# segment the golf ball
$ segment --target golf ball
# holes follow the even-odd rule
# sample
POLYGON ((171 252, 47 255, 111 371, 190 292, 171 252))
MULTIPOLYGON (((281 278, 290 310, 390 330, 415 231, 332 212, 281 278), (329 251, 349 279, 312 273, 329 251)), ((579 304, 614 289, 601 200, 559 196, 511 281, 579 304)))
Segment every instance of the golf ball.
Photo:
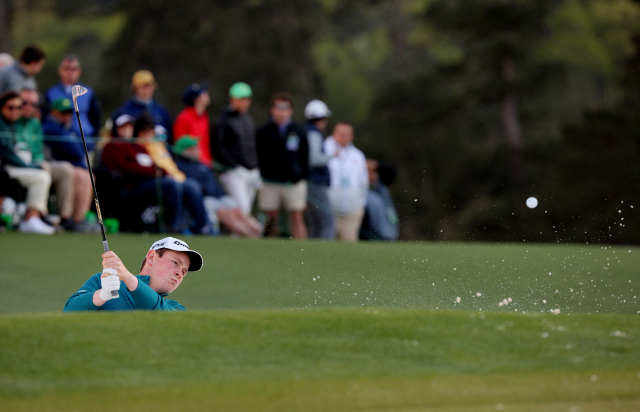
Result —
POLYGON ((534 197, 529 197, 526 201, 527 208, 528 207, 532 209, 535 208, 538 204, 538 200, 534 197))

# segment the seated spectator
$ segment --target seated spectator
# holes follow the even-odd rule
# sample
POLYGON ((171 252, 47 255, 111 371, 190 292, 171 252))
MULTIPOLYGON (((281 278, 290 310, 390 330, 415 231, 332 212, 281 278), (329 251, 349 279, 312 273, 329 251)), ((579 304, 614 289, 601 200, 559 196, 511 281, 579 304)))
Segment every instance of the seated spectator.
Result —
POLYGON ((399 231, 398 216, 387 186, 395 180, 395 169, 392 167, 372 159, 367 159, 367 165, 369 176, 369 189, 366 202, 365 215, 360 232, 360 239, 379 240, 386 240, 390 241, 397 240, 399 231))
MULTIPOLYGON (((100 104, 95 93, 90 87, 79 82, 82 70, 78 57, 73 54, 68 54, 63 57, 58 67, 58 74, 60 77, 60 82, 48 89, 45 95, 47 106, 57 99, 67 99, 72 100, 72 94, 71 89, 73 85, 79 84, 89 90, 83 97, 77 100, 78 109, 87 145, 88 151, 93 151, 95 146, 94 138, 96 137, 100 129, 100 104)), ((78 121, 76 116, 72 116, 71 130, 76 136, 80 136, 80 130, 78 121)))
POLYGON ((19 61, 0 69, 0 95, 6 92, 11 91, 17 93, 26 88, 34 90, 38 90, 37 84, 34 77, 42 71, 45 63, 45 54, 41 49, 36 46, 26 46, 23 50, 20 56, 19 61))
POLYGON ((174 150, 177 155, 176 163, 179 169, 189 177, 199 182, 203 191, 205 207, 212 223, 220 223, 233 234, 248 237, 259 237, 262 231, 260 223, 250 215, 245 215, 241 209, 238 201, 234 198, 227 195, 219 184, 211 168, 199 162, 200 157, 198 140, 189 136, 182 136, 174 146, 174 150))
POLYGON ((156 193, 156 177, 158 178, 162 193, 161 199, 164 204, 165 218, 172 231, 184 231, 184 224, 185 206, 195 222, 192 229, 195 233, 212 234, 212 229, 204 208, 201 189, 198 183, 186 177, 176 166, 163 144, 154 140, 155 121, 148 113, 143 113, 136 121, 134 125, 134 135, 139 137, 137 142, 125 138, 115 137, 105 146, 102 155, 102 162, 106 167, 123 175, 125 183, 122 193, 123 201, 156 193))
POLYGON ((328 195, 336 222, 336 233, 338 239, 354 242, 358 240, 358 233, 363 219, 369 180, 365 156, 362 152, 353 145, 353 127, 345 122, 338 122, 335 127, 332 135, 325 142, 325 153, 337 155, 328 162, 331 179, 328 195))
POLYGON ((80 136, 76 135, 72 128, 72 111, 71 100, 64 98, 54 100, 51 104, 50 110, 43 125, 43 132, 45 136, 45 143, 51 151, 52 160, 71 162, 74 168, 73 199, 73 217, 71 221, 66 221, 63 226, 70 230, 85 232, 99 232, 99 225, 86 221, 85 216, 93 204, 93 192, 83 144, 80 136))
POLYGON ((27 159, 26 163, 32 163, 39 166, 49 172, 55 191, 58 211, 63 227, 67 229, 82 229, 78 227, 73 227, 73 221, 72 216, 74 204, 74 184, 75 174, 73 165, 69 162, 56 160, 45 161, 42 124, 39 119, 39 95, 35 90, 23 89, 20 94, 23 101, 22 116, 15 124, 15 140, 23 144, 20 156, 27 159))
POLYGON ((149 70, 138 70, 132 77, 131 89, 134 95, 117 111, 124 114, 128 114, 137 119, 142 113, 147 112, 151 115, 154 120, 154 125, 157 126, 155 130, 155 135, 166 135, 169 141, 171 141, 171 118, 166 108, 154 99, 154 94, 157 87, 157 84, 153 75, 149 70))
POLYGON ((212 159, 210 147, 210 138, 209 130, 210 126, 207 108, 211 101, 206 86, 193 83, 183 92, 183 101, 186 107, 176 118, 173 129, 173 135, 176 142, 183 136, 187 135, 196 138, 198 142, 200 156, 198 161, 209 167, 212 163, 212 159))
POLYGON ((31 163, 27 163, 15 152, 15 124, 21 116, 22 100, 16 92, 8 92, 0 96, 0 163, 9 176, 17 181, 27 189, 26 205, 27 209, 24 219, 19 225, 19 230, 23 232, 42 234, 53 234, 56 230, 44 222, 40 217, 46 215, 47 203, 51 181, 51 176, 46 171, 31 163))
POLYGON ((278 93, 271 97, 271 121, 257 131, 256 136, 257 149, 261 174, 264 180, 264 184, 259 193, 258 206, 268 215, 267 235, 277 235, 279 217, 281 205, 289 212, 293 238, 300 239, 307 239, 307 232, 303 215, 306 205, 307 197, 308 155, 308 144, 306 134, 302 127, 292 122, 293 108, 293 99, 289 93, 278 93))

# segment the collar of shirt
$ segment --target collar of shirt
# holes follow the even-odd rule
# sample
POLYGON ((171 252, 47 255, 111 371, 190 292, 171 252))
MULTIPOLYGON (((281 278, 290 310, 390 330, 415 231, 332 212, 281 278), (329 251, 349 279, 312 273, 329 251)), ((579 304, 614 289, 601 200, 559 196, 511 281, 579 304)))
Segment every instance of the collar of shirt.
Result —
POLYGON ((283 136, 285 135, 287 129, 292 122, 292 120, 288 120, 287 122, 281 125, 278 125, 277 124, 280 135, 283 136))
POLYGON ((72 95, 72 89, 73 85, 71 85, 64 83, 61 82, 63 88, 66 94, 70 96, 72 95))

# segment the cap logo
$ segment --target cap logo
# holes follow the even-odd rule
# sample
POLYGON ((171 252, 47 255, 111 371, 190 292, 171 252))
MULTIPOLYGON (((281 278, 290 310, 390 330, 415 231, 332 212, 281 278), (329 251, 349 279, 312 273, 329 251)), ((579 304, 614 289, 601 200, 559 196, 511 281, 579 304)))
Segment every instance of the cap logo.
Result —
POLYGON ((184 243, 178 241, 174 241, 174 244, 181 246, 182 246, 188 249, 188 245, 187 245, 184 243))
POLYGON ((154 244, 152 248, 154 249, 164 246, 166 242, 160 242, 162 243, 158 243, 154 244))

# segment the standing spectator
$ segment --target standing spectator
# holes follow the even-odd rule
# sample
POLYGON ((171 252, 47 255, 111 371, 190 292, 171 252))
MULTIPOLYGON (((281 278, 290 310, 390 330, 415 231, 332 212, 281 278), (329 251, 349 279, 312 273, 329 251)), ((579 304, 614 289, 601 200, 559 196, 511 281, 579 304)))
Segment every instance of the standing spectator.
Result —
POLYGON ((325 142, 325 152, 332 154, 338 154, 328 164, 331 177, 331 183, 329 191, 329 197, 336 221, 337 238, 346 241, 357 241, 359 229, 363 218, 369 182, 366 160, 364 154, 353 145, 353 127, 345 122, 338 122, 335 127, 332 135, 325 142))
POLYGON ((220 175, 220 181, 227 193, 238 201, 244 214, 249 216, 256 195, 256 191, 261 185, 256 146, 255 126, 252 117, 248 114, 251 104, 252 91, 249 85, 241 81, 232 85, 229 91, 229 105, 219 117, 211 134, 212 147, 216 161, 221 164, 223 169, 220 175))
POLYGON ((34 77, 41 72, 44 66, 46 54, 41 49, 36 46, 26 46, 23 50, 20 56, 19 61, 0 69, 0 95, 8 91, 12 91, 17 93, 26 88, 34 90, 38 90, 36 81, 34 77))
MULTIPOLYGON (((83 129, 89 151, 93 151, 95 146, 94 138, 96 137, 100 128, 100 104, 96 94, 90 87, 78 82, 82 72, 80 62, 77 56, 72 54, 68 54, 62 58, 58 68, 58 73, 61 82, 53 86, 46 92, 45 97, 47 106, 57 99, 65 98, 72 101, 72 94, 71 90, 73 85, 80 84, 89 91, 82 98, 77 99, 77 103, 83 129)), ((76 136, 80 136, 80 131, 78 121, 76 117, 72 115, 72 122, 71 129, 76 136)))
POLYGON ((397 239, 399 230, 398 217, 397 212, 387 186, 393 182, 396 172, 394 168, 390 166, 372 159, 367 159, 367 163, 369 178, 369 188, 366 202, 365 215, 360 232, 360 239, 379 240, 387 240, 392 241, 397 239))
POLYGON ((155 131, 156 135, 166 135, 169 141, 171 141, 171 118, 164 106, 157 102, 154 98, 154 94, 157 87, 157 84, 153 75, 149 70, 138 70, 132 77, 131 89, 134 95, 117 111, 128 114, 137 119, 143 112, 148 112, 153 118, 156 126, 155 131))
POLYGON ((186 107, 177 117, 173 129, 173 135, 176 142, 183 136, 187 135, 198 138, 199 153, 200 153, 199 161, 206 166, 211 166, 212 160, 210 146, 210 125, 207 110, 211 100, 206 86, 193 83, 183 92, 183 101, 186 107))
POLYGON ((304 114, 308 122, 305 128, 309 147, 308 205, 305 214, 309 234, 309 238, 335 239, 335 223, 328 196, 328 188, 330 184, 330 173, 327 165, 332 156, 325 153, 323 145, 324 139, 323 133, 326 129, 331 112, 325 103, 319 100, 313 100, 307 104, 304 114))
POLYGON ((267 235, 276 235, 280 208, 282 204, 289 214, 293 237, 297 239, 304 239, 308 236, 303 215, 306 206, 308 166, 309 154, 306 134, 303 128, 292 122, 291 118, 293 114, 293 99, 289 92, 275 94, 271 99, 270 103, 271 121, 258 130, 256 136, 257 148, 261 174, 265 182, 259 193, 259 206, 268 216, 267 235))
POLYGON ((22 100, 16 92, 8 92, 0 96, 0 163, 10 177, 16 180, 27 189, 27 197, 26 202, 27 210, 23 220, 19 225, 19 230, 23 232, 42 234, 53 234, 55 229, 43 222, 40 216, 46 214, 49 191, 51 183, 51 177, 47 172, 30 163, 25 163, 14 151, 14 143, 15 124, 21 115, 22 100))
POLYGON ((215 224, 221 224, 233 234, 249 237, 259 237, 262 230, 260 223, 250 215, 244 215, 236 199, 227 195, 218 183, 214 174, 210 167, 203 164, 197 160, 200 158, 198 140, 188 136, 182 136, 173 148, 177 155, 176 163, 179 169, 189 177, 199 182, 203 190, 205 208, 211 222, 215 224))
MULTIPOLYGON (((21 91, 20 95, 23 101, 22 116, 15 124, 15 139, 23 145, 21 153, 30 161, 25 163, 32 163, 41 167, 51 175, 52 184, 55 189, 58 211, 63 227, 67 229, 81 229, 73 226, 72 216, 74 204, 74 185, 75 173, 73 165, 66 161, 52 160, 46 161, 44 154, 43 131, 39 116, 39 94, 34 90, 25 89, 21 91)), ((84 215, 82 215, 77 221, 81 221, 84 215)))

